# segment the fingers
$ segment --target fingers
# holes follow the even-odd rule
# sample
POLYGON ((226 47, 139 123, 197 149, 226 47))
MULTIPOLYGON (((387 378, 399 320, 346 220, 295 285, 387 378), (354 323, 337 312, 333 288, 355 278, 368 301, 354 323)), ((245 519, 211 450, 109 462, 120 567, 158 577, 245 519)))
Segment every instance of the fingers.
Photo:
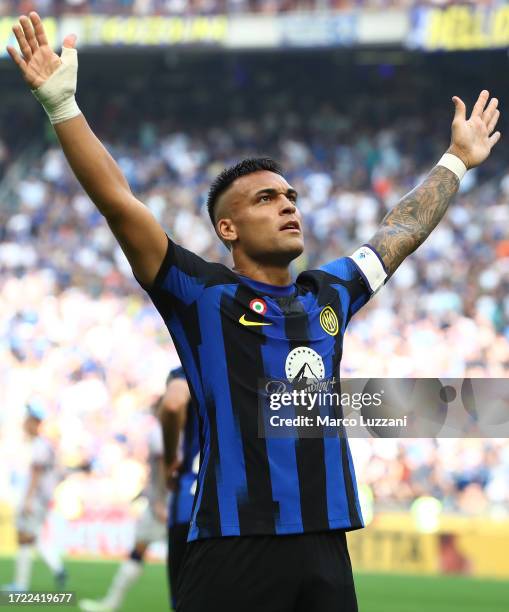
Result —
POLYGON ((497 109, 498 103, 498 98, 492 98, 482 114, 482 119, 484 123, 488 126, 491 120, 495 114, 497 109))
POLYGON ((23 73, 26 69, 27 65, 25 61, 13 47, 7 46, 7 50, 9 54, 12 59, 20 69, 23 73))
POLYGON ((36 40, 39 46, 48 45, 48 41, 46 35, 41 19, 36 12, 30 12, 29 16, 35 35, 36 40))
POLYGON ((482 117, 483 111, 489 98, 489 92, 486 90, 482 90, 477 100, 472 111, 471 117, 476 117, 474 116, 482 117))
POLYGON ((35 53, 38 48, 38 44, 32 24, 30 20, 25 16, 21 16, 19 21, 23 30, 24 35, 32 52, 32 54, 35 53))
POLYGON ((499 116, 500 118, 500 112, 501 111, 497 110, 493 113, 493 115, 487 124, 488 134, 491 134, 495 128, 498 122, 499 116))
POLYGON ((24 58, 27 62, 31 60, 32 54, 31 49, 25 37, 23 30, 19 24, 15 24, 12 28, 19 46, 21 52, 24 58))
POLYGON ((63 43, 63 47, 70 48, 75 48, 77 37, 75 34, 70 34, 65 37, 63 43))
POLYGON ((466 118, 466 109, 465 105, 459 97, 455 96, 451 99, 455 105, 455 113, 454 120, 465 120, 466 118))
POLYGON ((496 132, 490 136, 489 141, 490 150, 501 138, 501 133, 498 131, 496 132))

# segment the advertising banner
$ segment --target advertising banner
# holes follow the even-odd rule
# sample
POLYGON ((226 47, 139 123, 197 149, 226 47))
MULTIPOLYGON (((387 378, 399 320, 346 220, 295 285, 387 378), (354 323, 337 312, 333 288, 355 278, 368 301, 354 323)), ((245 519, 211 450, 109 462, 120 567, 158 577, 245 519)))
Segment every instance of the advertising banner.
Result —
POLYGON ((279 42, 281 46, 306 47, 333 46, 353 46, 357 41, 357 27, 358 13, 344 13, 323 15, 319 14, 310 15, 297 13, 293 15, 283 16, 277 20, 280 38, 279 42))
POLYGON ((459 5, 455 5, 444 9, 423 7, 415 10, 412 16, 412 24, 407 40, 407 46, 430 51, 453 51, 501 48, 509 46, 509 4, 491 8, 459 5))
MULTIPOLYGON (((79 50, 90 46, 103 47, 136 46, 143 47, 168 46, 212 46, 225 45, 227 40, 229 21, 226 16, 172 17, 157 16, 145 17, 132 17, 97 15, 78 16, 80 17, 47 18, 43 20, 49 43, 52 48, 58 50, 65 35, 71 33, 77 34, 79 50)), ((17 46, 11 27, 18 21, 17 17, 2 17, 0 21, 0 55, 7 55, 5 48, 8 45, 17 46)))
POLYGON ((509 545, 509 521, 505 519, 496 520, 485 517, 473 517, 453 515, 443 515, 437 518, 437 527, 429 531, 428 526, 423 527, 411 513, 383 513, 375 516, 373 522, 365 529, 348 533, 349 550, 353 565, 358 571, 421 574, 458 574, 479 577, 509 578, 509 559, 507 552, 509 545))
MULTIPOLYGON (((90 15, 79 20, 80 34, 79 39, 83 44, 98 46, 118 45, 161 46, 192 44, 222 45, 226 41, 228 30, 228 18, 224 16, 174 17, 157 16, 143 17, 129 17, 90 15)), ((67 31, 65 19, 63 19, 62 29, 67 31)))

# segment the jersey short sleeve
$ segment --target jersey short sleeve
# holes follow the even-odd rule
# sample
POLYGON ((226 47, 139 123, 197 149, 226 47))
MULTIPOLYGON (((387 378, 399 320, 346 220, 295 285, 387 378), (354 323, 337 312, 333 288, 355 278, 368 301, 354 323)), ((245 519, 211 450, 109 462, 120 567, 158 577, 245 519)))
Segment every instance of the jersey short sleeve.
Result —
POLYGON ((53 463, 53 451, 51 446, 48 441, 47 441, 39 437, 35 438, 32 444, 32 455, 31 464, 35 466, 44 467, 46 468, 51 466, 53 463))
POLYGON ((217 264, 207 262, 197 255, 175 243, 167 235, 168 243, 167 252, 157 275, 152 285, 148 286, 137 279, 139 283, 147 292, 155 303, 156 307, 160 310, 163 302, 168 307, 168 300, 178 300, 184 305, 190 304, 198 299, 207 283, 216 273, 217 264))
POLYGON ((337 288, 341 290, 342 302, 348 302, 344 304, 347 314, 347 321, 377 292, 387 279, 387 273, 380 257, 370 245, 364 245, 349 257, 343 257, 332 261, 319 268, 340 281, 337 288))

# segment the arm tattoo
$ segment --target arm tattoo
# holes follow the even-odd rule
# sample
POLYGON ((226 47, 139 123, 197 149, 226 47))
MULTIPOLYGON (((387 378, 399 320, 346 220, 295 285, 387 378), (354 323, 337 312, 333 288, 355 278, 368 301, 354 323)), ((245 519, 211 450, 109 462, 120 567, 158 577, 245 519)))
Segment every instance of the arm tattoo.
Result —
POLYGON ((458 190, 459 186, 459 180, 455 174, 443 166, 436 166, 421 184, 404 197, 384 218, 379 229, 369 242, 377 251, 382 258, 390 277, 404 259, 422 244, 443 217, 451 200, 458 190))

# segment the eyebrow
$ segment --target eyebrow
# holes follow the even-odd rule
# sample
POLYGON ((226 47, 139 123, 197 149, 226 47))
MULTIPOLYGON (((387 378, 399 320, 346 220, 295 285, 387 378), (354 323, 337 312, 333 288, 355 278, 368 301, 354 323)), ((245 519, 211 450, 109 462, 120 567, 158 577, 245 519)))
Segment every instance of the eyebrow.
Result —
MULTIPOLYGON (((275 195, 276 195, 281 192, 280 191, 276 189, 272 188, 263 188, 265 189, 258 190, 254 195, 254 197, 257 197, 262 194, 275 195)), ((286 192, 283 192, 287 195, 293 195, 297 197, 298 196, 298 192, 294 189, 293 188, 289 188, 286 192)))

